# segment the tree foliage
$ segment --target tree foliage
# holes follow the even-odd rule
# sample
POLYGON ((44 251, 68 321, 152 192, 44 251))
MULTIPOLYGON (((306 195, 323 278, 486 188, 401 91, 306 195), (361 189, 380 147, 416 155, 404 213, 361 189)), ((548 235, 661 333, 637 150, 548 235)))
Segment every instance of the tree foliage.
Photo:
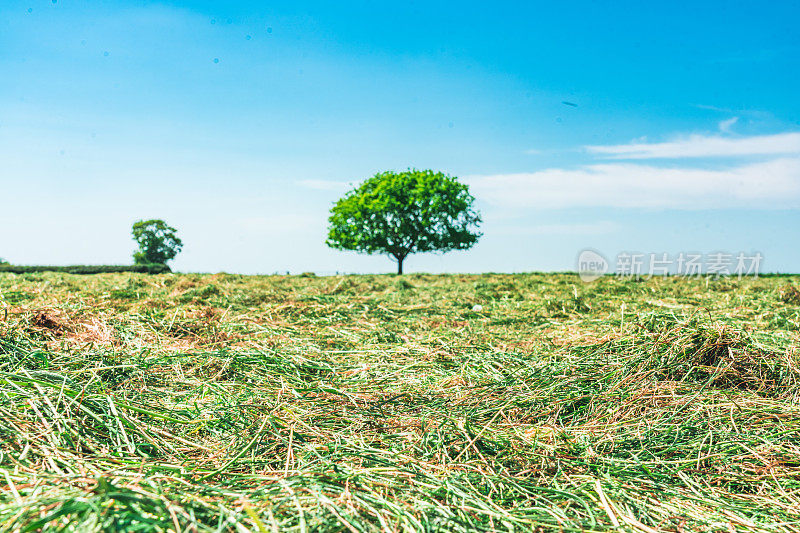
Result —
POLYGON ((177 236, 176 229, 166 224, 163 220, 153 219, 134 222, 132 229, 132 234, 139 247, 134 253, 134 264, 165 264, 176 256, 181 250, 183 245, 181 240, 177 236))
POLYGON ((482 235, 477 230, 482 218, 474 207, 474 199, 466 186, 453 177, 430 170, 409 170, 404 172, 388 172, 378 173, 350 191, 332 207, 329 219, 329 231, 326 244, 332 248, 370 254, 387 254, 398 262, 398 274, 402 274, 403 261, 410 254, 425 252, 443 252, 470 249, 482 235))

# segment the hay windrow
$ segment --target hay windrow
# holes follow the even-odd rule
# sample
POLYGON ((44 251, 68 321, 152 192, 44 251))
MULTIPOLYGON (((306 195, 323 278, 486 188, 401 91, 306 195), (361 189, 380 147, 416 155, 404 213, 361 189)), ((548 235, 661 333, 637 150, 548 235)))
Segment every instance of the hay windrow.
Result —
POLYGON ((86 278, 62 273, 0 275, 0 506, 0 530, 17 531, 520 531, 795 531, 800 529, 800 337, 789 291, 799 280, 787 277, 735 280, 656 279, 633 281, 605 278, 586 286, 569 274, 410 276, 277 276, 104 274, 86 278))

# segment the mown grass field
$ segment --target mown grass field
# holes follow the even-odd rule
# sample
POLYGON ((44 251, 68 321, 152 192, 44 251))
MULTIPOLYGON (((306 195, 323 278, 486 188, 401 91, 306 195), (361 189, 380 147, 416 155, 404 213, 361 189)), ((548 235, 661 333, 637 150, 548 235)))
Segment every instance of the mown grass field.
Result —
POLYGON ((800 278, 602 280, 586 285, 570 274, 316 277, 115 274, 88 276, 49 273, 0 276, 0 531, 605 531, 799 531, 800 520, 800 278))

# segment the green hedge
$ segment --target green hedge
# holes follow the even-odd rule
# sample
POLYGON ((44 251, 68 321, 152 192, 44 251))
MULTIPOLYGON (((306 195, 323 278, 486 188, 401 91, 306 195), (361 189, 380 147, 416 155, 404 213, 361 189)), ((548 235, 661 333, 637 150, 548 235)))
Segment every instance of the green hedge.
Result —
POLYGON ((0 273, 14 273, 19 274, 45 272, 61 272, 73 274, 89 274, 110 273, 129 272, 155 274, 170 272, 172 271, 167 265, 159 264, 114 265, 80 265, 58 266, 22 265, 4 265, 0 264, 0 273))

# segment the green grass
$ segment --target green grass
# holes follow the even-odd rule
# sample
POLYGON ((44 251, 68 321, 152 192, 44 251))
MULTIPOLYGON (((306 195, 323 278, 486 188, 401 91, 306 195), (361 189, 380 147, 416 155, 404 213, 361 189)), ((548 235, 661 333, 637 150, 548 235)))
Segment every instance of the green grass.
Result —
POLYGON ((798 531, 800 521, 800 278, 627 280, 608 277, 586 285, 570 274, 250 277, 234 275, 105 274, 88 277, 60 273, 0 274, 0 531, 606 531, 798 531))

